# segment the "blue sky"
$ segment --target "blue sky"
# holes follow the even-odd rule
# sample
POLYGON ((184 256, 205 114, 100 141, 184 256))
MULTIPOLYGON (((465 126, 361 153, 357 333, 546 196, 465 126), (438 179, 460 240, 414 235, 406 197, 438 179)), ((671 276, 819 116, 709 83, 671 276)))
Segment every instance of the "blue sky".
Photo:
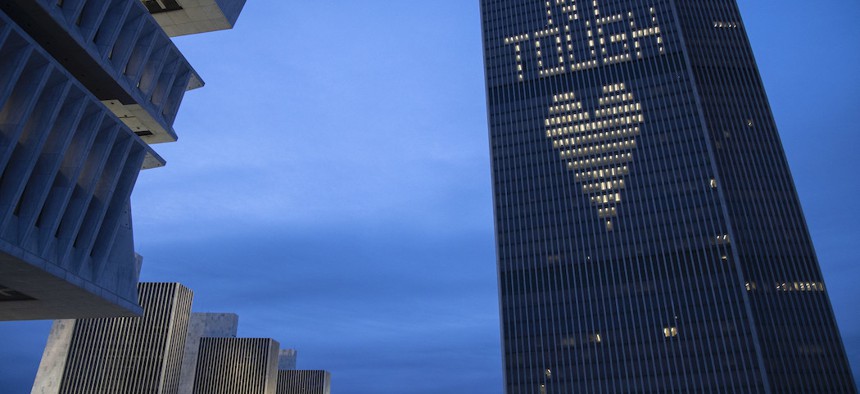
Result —
MULTIPOLYGON (((177 43, 208 85, 186 94, 176 125, 179 142, 155 147, 168 161, 167 167, 142 172, 133 196, 136 248, 145 257, 142 280, 180 282, 195 290, 194 310, 240 314, 240 336, 271 337, 299 351, 299 368, 332 370, 334 392, 350 394, 391 393, 502 393, 489 163, 478 7, 476 0, 307 0, 275 1, 249 0, 235 30, 178 38, 177 43)), ((853 245, 860 239, 860 207, 851 198, 860 194, 855 158, 860 139, 856 118, 860 95, 860 24, 860 4, 853 0, 739 1, 856 376, 860 374, 860 316, 851 305, 860 299, 860 268, 853 245)), ((29 393, 50 325, 46 322, 0 322, 0 393, 29 393)))

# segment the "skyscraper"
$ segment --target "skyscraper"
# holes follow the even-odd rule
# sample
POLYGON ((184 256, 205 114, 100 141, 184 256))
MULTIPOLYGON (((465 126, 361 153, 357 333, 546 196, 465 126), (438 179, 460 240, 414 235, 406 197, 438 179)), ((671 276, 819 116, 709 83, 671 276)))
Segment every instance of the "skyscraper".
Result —
POLYGON ((588 392, 857 393, 782 147, 736 3, 732 0, 547 0, 481 0, 493 182, 505 382, 507 394, 588 392))
POLYGON ((52 328, 33 388, 32 394, 111 393, 144 393, 173 394, 178 393, 181 368, 193 295, 189 289, 177 283, 139 283, 140 303, 144 309, 142 317, 128 317, 72 320, 57 320, 52 328))
POLYGON ((141 169, 160 167, 166 162, 148 145, 177 140, 173 126, 185 91, 203 86, 201 79, 169 37, 232 27, 246 0, 0 0, 0 282, 0 320, 76 318, 135 315, 141 312, 136 293, 141 259, 135 255, 129 198, 141 169))

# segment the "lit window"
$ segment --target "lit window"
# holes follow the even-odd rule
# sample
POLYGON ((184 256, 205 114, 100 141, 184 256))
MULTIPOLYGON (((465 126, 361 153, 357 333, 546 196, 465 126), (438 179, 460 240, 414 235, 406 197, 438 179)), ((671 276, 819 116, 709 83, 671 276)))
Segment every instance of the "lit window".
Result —
POLYGON ((663 328, 663 331, 664 337, 668 338, 673 337, 677 337, 678 333, 678 329, 674 326, 669 326, 671 327, 667 327, 663 328))

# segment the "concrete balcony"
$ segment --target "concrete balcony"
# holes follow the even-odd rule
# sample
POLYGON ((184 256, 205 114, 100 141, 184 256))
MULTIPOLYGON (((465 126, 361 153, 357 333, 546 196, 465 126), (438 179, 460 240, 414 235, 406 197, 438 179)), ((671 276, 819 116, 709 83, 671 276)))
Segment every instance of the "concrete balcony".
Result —
POLYGON ((165 163, 151 148, 93 94, 6 14, 0 10, 0 320, 77 318, 132 315, 141 313, 136 292, 141 259, 134 254, 129 199, 142 166, 160 166, 165 163))
POLYGON ((185 91, 202 86, 203 82, 140 0, 7 0, 0 3, 2 9, 22 26, 27 33, 139 136, 147 143, 171 142, 178 138, 172 126, 185 91))
POLYGON ((244 5, 247 0, 141 0, 167 34, 172 37, 176 36, 231 29, 234 25, 244 5))

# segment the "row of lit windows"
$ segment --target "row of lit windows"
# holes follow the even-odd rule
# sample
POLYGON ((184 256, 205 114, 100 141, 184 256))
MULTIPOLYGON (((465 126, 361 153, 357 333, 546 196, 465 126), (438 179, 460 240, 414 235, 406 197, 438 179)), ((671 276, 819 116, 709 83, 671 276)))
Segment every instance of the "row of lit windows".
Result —
POLYGON ((601 195, 595 196, 591 196, 590 201, 592 205, 601 205, 613 203, 621 202, 621 197, 620 193, 612 193, 610 194, 601 195))
MULTIPOLYGON (((507 44, 525 41, 530 39, 530 35, 528 34, 520 34, 522 35, 518 35, 510 37, 506 37, 504 40, 505 44, 507 44)), ((519 50, 519 46, 517 45, 516 49, 519 50)))
MULTIPOLYGON (((543 62, 538 60, 538 63, 541 68, 538 73, 541 76, 547 76, 556 75, 564 73, 569 70, 565 64, 547 69, 543 69, 543 62)), ((629 52, 624 54, 611 56, 601 58, 602 64, 613 64, 632 60, 632 56, 629 52)), ((589 60, 570 65, 570 71, 579 71, 598 67, 601 64, 596 60, 589 60)), ((519 80, 523 80, 524 76, 522 73, 522 65, 518 63, 517 67, 519 80)), ((640 60, 643 56, 641 51, 637 51, 636 55, 640 60)), ((564 63, 563 58, 559 56, 559 63, 564 63)), ((570 55, 571 60, 575 59, 575 55, 570 55)), ((663 48, 659 48, 660 53, 663 53, 663 48)))
POLYGON ((578 121, 585 120, 589 119, 589 112, 578 112, 572 114, 549 118, 545 119, 545 125, 548 126, 566 123, 571 123, 574 121, 578 121))
POLYGON ((569 149, 560 151, 560 155, 562 159, 573 158, 577 158, 589 155, 593 155, 608 152, 612 152, 620 150, 636 148, 636 141, 632 139, 622 141, 596 145, 574 149, 569 149))
POLYGON ((613 217, 617 215, 616 208, 614 207, 609 207, 605 208, 599 208, 598 211, 598 217, 600 218, 604 218, 613 217))
MULTIPOLYGON (((591 131, 596 131, 618 127, 628 126, 644 122, 644 116, 640 114, 641 115, 626 116, 600 121, 587 122, 575 125, 546 130, 551 135, 561 135, 591 131)), ((564 116, 545 119, 545 125, 549 126, 552 125, 566 123, 572 123, 575 117, 571 116, 564 116)), ((577 115, 577 120, 581 120, 588 117, 588 113, 584 112, 577 115)))
POLYGON ((621 153, 623 154, 612 155, 601 157, 568 162, 568 169, 576 169, 585 168, 608 165, 610 164, 625 163, 632 160, 632 153, 621 153))
POLYGON ((617 84, 606 85, 602 87, 603 94, 604 93, 611 93, 623 91, 627 88, 626 87, 625 83, 615 83, 617 84))
MULTIPOLYGON (((605 336, 600 332, 594 332, 586 335, 586 343, 594 343, 598 344, 605 342, 605 336)), ((671 338, 679 336, 679 330, 677 326, 666 326, 660 331, 665 338, 671 338)), ((564 346, 573 347, 579 343, 575 337, 566 337, 560 339, 560 344, 564 346)), ((550 369, 545 369, 545 376, 549 378, 553 375, 550 369)))
POLYGON ((591 183, 582 185, 582 189, 584 193, 589 193, 597 191, 618 190, 622 189, 626 186, 623 179, 619 179, 617 180, 591 183))
POLYGON ((646 28, 642 29, 633 31, 632 34, 634 38, 638 38, 643 37, 660 34, 661 32, 660 28, 661 27, 658 26, 654 27, 646 28))
POLYGON ((576 95, 572 92, 567 92, 565 93, 553 95, 553 102, 566 101, 574 100, 576 95))
POLYGON ((599 98, 599 105, 606 105, 626 101, 633 100, 634 98, 632 93, 623 93, 623 94, 606 97, 599 98))
MULTIPOLYGON (((555 140, 553 142, 553 147, 557 148, 601 141, 609 139, 628 137, 639 135, 640 131, 639 127, 634 127, 632 128, 628 128, 598 133, 571 138, 566 138, 555 140)), ((553 136, 557 136, 558 131, 562 130, 573 129, 569 127, 547 130, 548 137, 553 136)))
MULTIPOLYGON (((596 19, 596 24, 600 25, 610 23, 622 21, 623 17, 621 14, 617 14, 612 16, 599 18, 596 19)), ((632 18, 632 12, 631 12, 627 14, 632 18)))
POLYGON ((729 235, 725 234, 721 234, 716 236, 712 238, 712 242, 717 245, 728 244, 730 243, 729 235))
MULTIPOLYGON (((817 291, 820 292, 825 290, 824 283, 822 282, 775 282, 775 290, 781 292, 813 292, 817 291)), ((746 290, 751 292, 758 290, 756 282, 746 282, 745 285, 746 290)))
POLYGON ((619 115, 635 111, 641 111, 641 103, 636 103, 632 104, 619 105, 614 107, 602 109, 595 111, 595 117, 603 117, 615 115, 619 115))
POLYGON ((729 28, 733 29, 739 27, 738 23, 734 22, 715 21, 714 24, 714 28, 729 28))
MULTIPOLYGON (((631 60, 631 55, 628 53, 625 54, 612 56, 602 58, 604 64, 612 64, 631 60)), ((641 52, 637 52, 637 57, 642 58, 641 52)), ((605 48, 604 51, 605 53, 605 48)))
MULTIPOLYGON (((595 68, 599 65, 597 61, 598 60, 588 60, 590 61, 585 61, 577 63, 571 65, 571 69, 577 71, 591 68, 595 68)), ((573 55, 571 55, 571 58, 573 58, 573 55)))
POLYGON ((618 177, 630 174, 629 173, 629 167, 625 165, 612 168, 587 171, 582 172, 578 172, 574 174, 575 180, 580 181, 599 179, 611 177, 618 177))
POLYGON ((776 283, 776 290, 784 292, 804 291, 823 291, 825 290, 823 282, 793 282, 789 283, 786 282, 782 283, 776 283))
MULTIPOLYGON (((626 33, 618 33, 620 34, 615 34, 610 36, 610 42, 615 43, 616 41, 620 41, 628 39, 626 33)), ((601 38, 601 43, 603 43, 603 38, 601 38)))
MULTIPOLYGON (((548 69, 539 71, 539 75, 543 76, 554 75, 560 74, 566 72, 567 70, 565 66, 560 66, 548 69)), ((521 78, 519 79, 522 79, 522 75, 521 78)))
MULTIPOLYGON (((575 102, 577 103, 551 106, 549 109, 550 114, 561 112, 569 112, 583 109, 582 108, 582 102, 575 102)), ((554 95, 554 100, 557 101, 556 97, 554 95)))
MULTIPOLYGON (((548 36, 555 34, 559 34, 559 28, 557 27, 547 29, 538 31, 534 33, 534 37, 536 38, 540 38, 548 36)), ((539 41, 536 41, 536 45, 539 46, 539 41)))

